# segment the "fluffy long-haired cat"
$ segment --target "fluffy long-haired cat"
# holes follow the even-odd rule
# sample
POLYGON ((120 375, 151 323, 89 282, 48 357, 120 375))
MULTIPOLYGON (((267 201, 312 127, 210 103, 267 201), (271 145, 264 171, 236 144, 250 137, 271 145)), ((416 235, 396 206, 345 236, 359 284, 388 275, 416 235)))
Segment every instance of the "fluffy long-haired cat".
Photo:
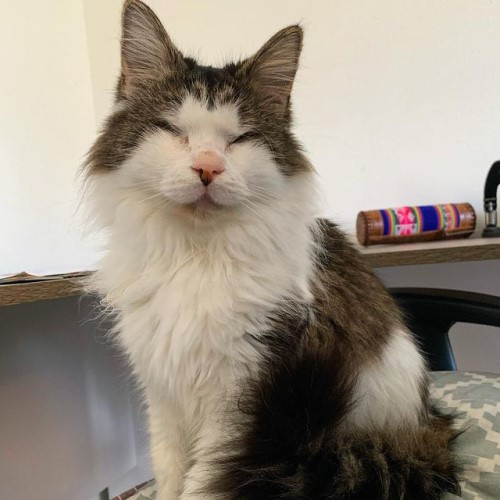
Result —
POLYGON ((123 11, 122 66, 115 108, 90 152, 86 168, 96 218, 109 234, 108 250, 90 284, 117 317, 117 338, 129 357, 147 401, 153 462, 160 500, 191 499, 439 499, 443 492, 457 492, 457 465, 451 449, 455 434, 448 420, 429 407, 425 363, 390 296, 334 224, 316 218, 317 208, 314 172, 292 132, 290 96, 302 46, 302 28, 293 25, 278 32, 253 57, 219 68, 203 66, 177 50, 154 13, 139 0, 128 0, 123 11))

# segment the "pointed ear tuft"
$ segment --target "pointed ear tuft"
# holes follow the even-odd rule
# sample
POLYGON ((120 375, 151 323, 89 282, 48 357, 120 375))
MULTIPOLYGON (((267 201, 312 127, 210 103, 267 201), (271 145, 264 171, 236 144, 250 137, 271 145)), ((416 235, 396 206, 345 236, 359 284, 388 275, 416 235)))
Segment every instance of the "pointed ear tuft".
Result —
POLYGON ((135 88, 145 81, 159 79, 181 69, 184 63, 182 55, 169 38, 161 22, 152 10, 140 0, 127 0, 124 5, 122 16, 121 65, 122 71, 120 83, 120 93, 125 98, 134 92, 135 88))
POLYGON ((302 49, 303 31, 299 25, 293 25, 279 31, 252 57, 243 62, 243 66, 247 68, 251 83, 259 92, 264 94, 274 102, 286 108, 288 104, 295 76, 297 71, 300 54, 302 49))

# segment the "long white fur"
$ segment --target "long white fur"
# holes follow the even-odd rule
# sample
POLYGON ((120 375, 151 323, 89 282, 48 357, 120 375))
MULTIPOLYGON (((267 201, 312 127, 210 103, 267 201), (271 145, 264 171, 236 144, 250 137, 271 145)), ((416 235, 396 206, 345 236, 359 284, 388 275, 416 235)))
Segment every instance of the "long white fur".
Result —
POLYGON ((408 332, 400 328, 395 328, 392 337, 389 341, 380 359, 361 370, 353 398, 356 404, 350 416, 349 424, 362 428, 386 429, 394 426, 417 425, 422 408, 421 391, 422 383, 426 373, 423 357, 418 351, 408 332))
MULTIPOLYGON (((134 370, 145 391, 149 409, 152 456, 161 500, 205 498, 198 491, 209 475, 205 452, 227 435, 228 427, 223 418, 225 407, 240 380, 255 372, 266 352, 248 340, 248 334, 259 335, 267 331, 267 315, 284 297, 307 302, 312 300, 309 284, 314 278, 314 247, 311 231, 317 211, 314 176, 310 172, 287 178, 282 175, 266 147, 248 143, 228 146, 228 139, 242 132, 236 107, 226 106, 208 110, 205 103, 189 97, 176 115, 168 117, 183 131, 183 138, 161 131, 146 137, 127 161, 115 171, 97 175, 93 180, 95 214, 110 234, 106 253, 90 285, 103 296, 105 304, 117 313, 119 341, 131 359, 134 370), (226 170, 209 187, 211 196, 225 207, 208 217, 198 217, 182 206, 196 201, 204 187, 190 167, 194 154, 206 148, 224 156, 226 170), (195 466, 187 467, 196 458, 195 466)), ((382 424, 415 411, 416 401, 412 400, 422 368, 420 356, 405 334, 398 332, 381 361, 362 375, 358 389, 362 402, 353 418, 363 425, 374 422, 382 424)))

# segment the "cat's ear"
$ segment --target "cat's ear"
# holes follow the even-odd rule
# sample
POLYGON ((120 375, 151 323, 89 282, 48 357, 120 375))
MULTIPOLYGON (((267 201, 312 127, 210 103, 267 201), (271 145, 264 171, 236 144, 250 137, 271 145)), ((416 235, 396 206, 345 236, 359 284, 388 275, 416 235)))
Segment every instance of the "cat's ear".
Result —
POLYGON ((184 63, 182 55, 169 38, 161 22, 152 10, 145 4, 139 0, 127 0, 124 5, 122 16, 121 66, 120 94, 124 97, 130 96, 141 82, 159 79, 181 69, 184 63))
POLYGON ((246 70, 251 84, 261 93, 279 105, 286 107, 288 104, 295 76, 297 71, 300 54, 302 49, 303 31, 299 25, 293 25, 279 31, 252 57, 243 62, 243 66, 246 70))

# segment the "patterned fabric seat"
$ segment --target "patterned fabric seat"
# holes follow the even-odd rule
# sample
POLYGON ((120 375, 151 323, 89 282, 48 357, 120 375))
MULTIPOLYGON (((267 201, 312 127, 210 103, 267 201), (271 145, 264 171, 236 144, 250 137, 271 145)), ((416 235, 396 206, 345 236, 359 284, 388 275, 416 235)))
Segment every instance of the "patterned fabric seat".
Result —
MULTIPOLYGON (((432 398, 442 410, 457 414, 456 424, 458 429, 466 431, 457 439, 457 449, 466 468, 462 483, 462 498, 468 500, 500 500, 500 375, 464 372, 434 372, 431 392, 432 398)), ((112 500, 156 500, 155 482, 148 482, 121 495, 112 500)), ((460 498, 455 495, 447 495, 444 500, 450 500, 460 498)))

